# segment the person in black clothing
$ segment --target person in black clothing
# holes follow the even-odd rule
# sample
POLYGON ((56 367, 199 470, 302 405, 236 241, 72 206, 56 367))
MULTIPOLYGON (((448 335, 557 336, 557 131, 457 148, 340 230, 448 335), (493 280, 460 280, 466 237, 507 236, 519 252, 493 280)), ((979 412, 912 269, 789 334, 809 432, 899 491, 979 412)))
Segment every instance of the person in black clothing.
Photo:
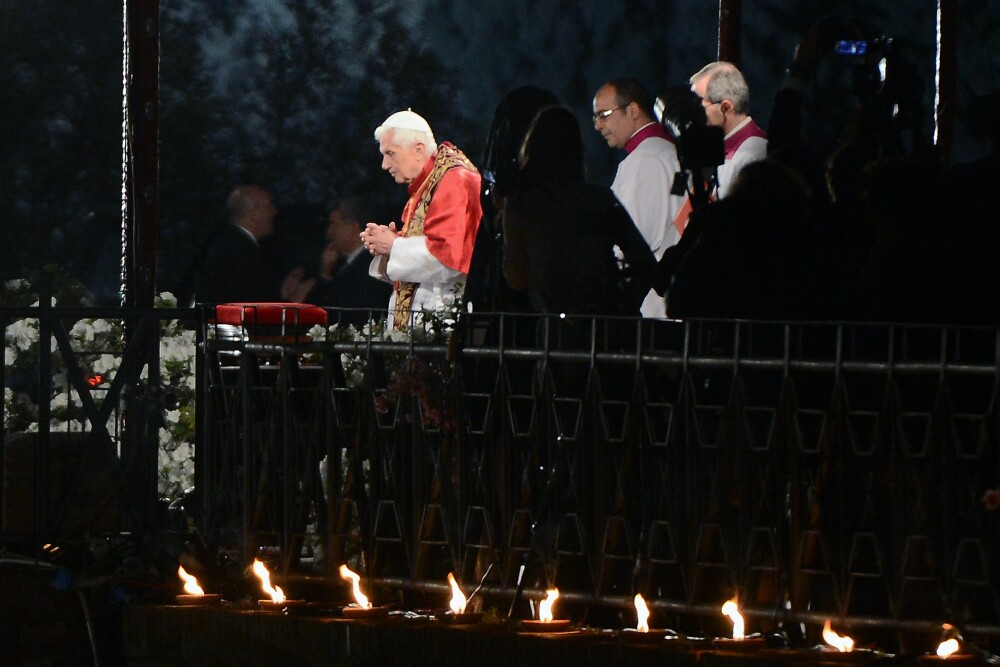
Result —
POLYGON ((321 263, 320 278, 308 298, 312 304, 343 309, 331 317, 331 321, 361 326, 372 319, 379 321, 385 319, 386 309, 392 289, 391 284, 372 278, 369 274, 370 255, 365 252, 360 236, 367 221, 374 219, 374 215, 361 198, 350 195, 339 201, 330 213, 326 236, 328 244, 324 250, 321 263))
POLYGON ((515 188, 519 169, 518 156, 529 127, 539 110, 559 103, 558 98, 551 92, 532 85, 525 85, 510 91, 496 108, 487 140, 482 168, 482 190, 481 203, 484 215, 478 231, 465 297, 478 310, 502 312, 531 312, 531 307, 525 293, 512 290, 501 273, 503 244, 501 219, 506 198, 515 188))
POLYGON ((535 310, 547 314, 616 315, 638 316, 640 304, 652 284, 656 260, 631 218, 609 188, 587 183, 584 172, 584 149, 579 124, 572 112, 563 107, 553 106, 540 111, 533 122, 521 150, 518 184, 507 200, 503 221, 505 240, 504 275, 513 289, 527 289, 535 310), (621 249, 625 260, 620 263, 615 254, 615 246, 621 249))
POLYGON ((259 242, 273 233, 276 210, 269 191, 255 185, 244 185, 233 189, 226 201, 230 222, 215 236, 204 257, 196 281, 196 301, 202 303, 271 302, 279 300, 280 291, 266 265, 266 259, 259 242))
POLYGON ((680 242, 666 252, 659 266, 670 278, 667 300, 669 317, 676 318, 810 319, 815 308, 812 269, 816 254, 807 206, 808 188, 797 174, 772 157, 746 166, 735 180, 729 197, 694 210, 680 242))

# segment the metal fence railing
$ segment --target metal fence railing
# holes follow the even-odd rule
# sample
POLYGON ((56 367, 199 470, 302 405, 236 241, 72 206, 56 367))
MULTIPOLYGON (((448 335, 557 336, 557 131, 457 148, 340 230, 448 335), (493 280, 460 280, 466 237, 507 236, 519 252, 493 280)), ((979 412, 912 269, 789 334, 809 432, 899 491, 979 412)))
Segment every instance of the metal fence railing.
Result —
POLYGON ((0 458, 2 489, 2 545, 5 551, 36 557, 46 545, 80 543, 104 535, 146 536, 160 528, 158 505, 162 494, 175 495, 193 482, 194 450, 196 328, 197 310, 185 309, 62 308, 64 307, 0 307, 0 326, 5 334, 5 363, 0 372, 0 385, 4 390, 3 454, 0 458))
POLYGON ((322 341, 299 331, 266 337, 205 330, 200 463, 201 526, 211 545, 246 558, 268 551, 285 571, 337 577, 336 566, 349 561, 374 583, 403 592, 444 591, 449 570, 469 584, 482 583, 482 596, 511 603, 520 585, 531 591, 557 585, 566 604, 591 615, 628 608, 636 591, 681 627, 704 632, 725 624, 718 607, 736 595, 753 631, 838 618, 860 634, 931 640, 943 621, 961 626, 968 635, 1000 635, 1000 569, 995 554, 1000 516, 983 498, 1000 484, 997 402, 1000 350, 998 329, 845 324, 546 319, 487 314, 467 317, 455 334, 436 339, 387 337, 337 328, 322 341))

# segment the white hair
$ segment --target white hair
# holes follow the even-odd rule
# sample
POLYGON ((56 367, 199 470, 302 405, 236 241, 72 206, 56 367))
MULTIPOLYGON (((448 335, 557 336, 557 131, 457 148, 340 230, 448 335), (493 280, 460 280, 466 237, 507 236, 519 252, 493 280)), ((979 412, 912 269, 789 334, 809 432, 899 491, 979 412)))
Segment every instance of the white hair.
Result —
POLYGON ((416 143, 423 143, 427 149, 429 154, 435 153, 437 146, 433 134, 429 132, 406 128, 398 128, 381 125, 374 131, 374 137, 376 141, 380 142, 383 135, 390 130, 394 131, 393 138, 394 142, 400 146, 406 148, 411 146, 416 143))
POLYGON ((692 85, 702 79, 707 78, 706 97, 710 102, 717 103, 725 99, 732 101, 735 113, 747 114, 749 106, 749 89, 746 81, 739 69, 731 63, 724 61, 717 61, 707 65, 688 79, 692 85))

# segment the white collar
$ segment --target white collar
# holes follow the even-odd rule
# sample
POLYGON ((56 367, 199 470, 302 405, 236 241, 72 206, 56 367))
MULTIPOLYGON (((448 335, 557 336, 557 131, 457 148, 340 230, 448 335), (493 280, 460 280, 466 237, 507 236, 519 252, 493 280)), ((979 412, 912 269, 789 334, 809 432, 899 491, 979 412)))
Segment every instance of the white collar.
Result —
POLYGON ((745 126, 753 120, 749 115, 730 131, 724 138, 728 139, 745 126))

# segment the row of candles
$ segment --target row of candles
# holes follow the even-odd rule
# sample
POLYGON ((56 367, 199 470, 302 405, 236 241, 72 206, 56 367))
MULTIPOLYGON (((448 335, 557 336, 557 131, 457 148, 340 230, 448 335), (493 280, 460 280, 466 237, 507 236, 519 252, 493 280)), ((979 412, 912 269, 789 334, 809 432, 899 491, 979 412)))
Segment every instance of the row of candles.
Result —
MULTIPOLYGON (((555 619, 552 607, 560 595, 557 588, 547 589, 545 598, 539 601, 537 619, 522 621, 522 627, 534 630, 556 631, 568 627, 568 619, 555 619)), ((344 564, 339 567, 340 576, 351 584, 355 601, 343 609, 345 616, 360 616, 367 612, 378 611, 361 589, 361 577, 344 564)), ((293 606, 297 601, 288 600, 282 588, 271 583, 270 573, 262 561, 255 559, 251 569, 259 580, 263 591, 270 598, 260 601, 260 605, 282 607, 293 606)), ((177 597, 180 603, 202 604, 218 601, 221 596, 205 593, 196 578, 179 565, 178 574, 182 581, 185 595, 177 597)), ((928 656, 950 663, 960 662, 970 657, 960 652, 961 646, 955 628, 949 624, 943 624, 943 632, 950 637, 939 644, 935 656, 928 656)), ((730 599, 721 606, 721 613, 732 621, 732 642, 749 642, 745 632, 745 621, 739 611, 737 599, 730 599)), ((822 633, 823 638, 829 647, 841 653, 849 653, 855 650, 855 642, 851 637, 838 634, 832 628, 831 620, 826 619, 822 633)), ((453 595, 449 602, 451 617, 456 619, 465 616, 468 599, 462 591, 453 573, 446 575, 453 595)), ((649 624, 650 610, 642 595, 637 593, 634 598, 637 620, 634 632, 652 633, 649 624)), ((469 617, 479 618, 477 614, 469 617)))

